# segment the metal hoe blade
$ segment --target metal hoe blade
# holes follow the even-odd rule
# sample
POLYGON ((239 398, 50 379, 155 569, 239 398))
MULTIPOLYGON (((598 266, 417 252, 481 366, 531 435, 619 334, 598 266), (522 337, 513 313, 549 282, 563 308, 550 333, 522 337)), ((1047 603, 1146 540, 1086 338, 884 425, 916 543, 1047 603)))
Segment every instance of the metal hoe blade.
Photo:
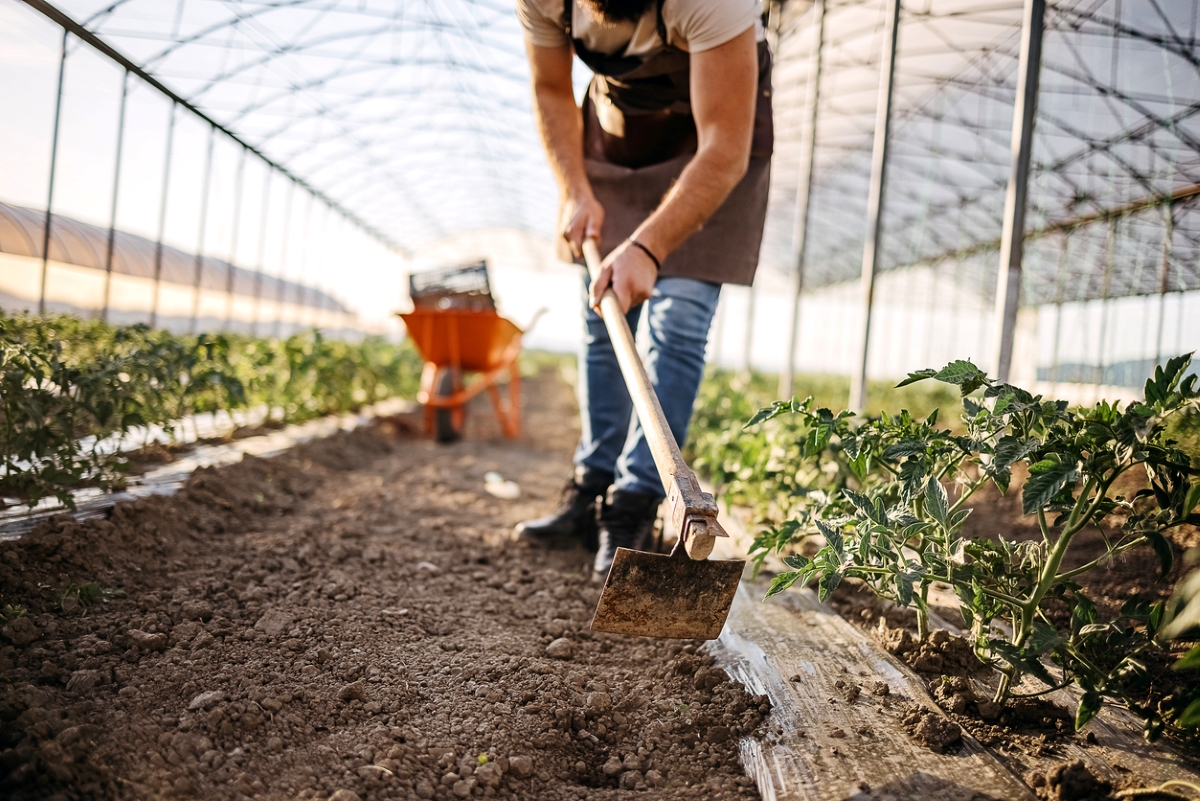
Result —
POLYGON ((740 560, 692 560, 682 553, 670 556, 619 548, 609 574, 592 622, 592 630, 639 636, 686 639, 715 639, 720 635, 742 575, 745 562, 740 560))

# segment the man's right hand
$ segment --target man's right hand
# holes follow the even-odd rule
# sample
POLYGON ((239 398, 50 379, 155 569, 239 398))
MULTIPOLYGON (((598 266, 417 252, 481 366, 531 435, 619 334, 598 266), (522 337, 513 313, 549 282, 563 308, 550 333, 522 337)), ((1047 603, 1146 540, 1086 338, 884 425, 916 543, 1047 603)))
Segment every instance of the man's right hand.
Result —
POLYGON ((560 233, 569 244, 573 255, 579 258, 582 254, 582 242, 588 238, 600 240, 605 214, 603 206, 590 194, 569 196, 562 208, 562 218, 560 224, 560 233))

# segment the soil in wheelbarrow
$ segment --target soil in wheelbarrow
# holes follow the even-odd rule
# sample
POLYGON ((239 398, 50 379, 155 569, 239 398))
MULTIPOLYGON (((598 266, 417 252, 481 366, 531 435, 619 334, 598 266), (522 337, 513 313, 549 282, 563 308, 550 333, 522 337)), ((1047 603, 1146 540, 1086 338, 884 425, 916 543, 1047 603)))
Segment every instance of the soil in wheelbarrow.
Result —
POLYGON ((553 377, 529 383, 526 436, 516 442, 501 440, 488 414, 474 414, 466 440, 448 447, 379 426, 300 447, 280 457, 198 472, 180 493, 117 506, 109 519, 79 523, 60 517, 19 541, 0 548, 0 743, 0 796, 13 799, 142 798, 386 799, 499 797, 524 799, 757 797, 737 758, 737 739, 759 728, 767 703, 726 678, 694 644, 589 634, 588 623, 597 596, 583 551, 540 552, 510 542, 511 525, 552 505, 567 473, 576 420, 569 389, 553 377), (490 470, 520 482, 522 498, 505 502, 485 493, 483 475, 490 470))

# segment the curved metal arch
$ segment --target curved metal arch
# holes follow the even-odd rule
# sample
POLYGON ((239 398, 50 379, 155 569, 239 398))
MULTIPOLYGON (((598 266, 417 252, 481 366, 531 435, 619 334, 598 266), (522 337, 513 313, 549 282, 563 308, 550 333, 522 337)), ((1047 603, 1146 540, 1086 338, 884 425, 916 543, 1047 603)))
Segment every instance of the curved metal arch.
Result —
MULTIPOLYGON (((271 64, 285 54, 298 54, 305 51, 299 46, 287 46, 265 54, 262 57, 244 62, 229 70, 211 77, 201 89, 190 96, 196 100, 218 86, 230 82, 239 75, 253 69, 271 64)), ((448 60, 430 59, 426 61, 418 60, 395 59, 387 61, 361 61, 374 69, 393 68, 411 66, 422 66, 426 64, 444 64, 452 68, 483 72, 488 71, 479 65, 468 63, 455 63, 448 60)), ((313 80, 290 90, 294 93, 301 92, 319 88, 329 81, 329 76, 313 80)), ((306 54, 326 57, 321 54, 306 54)), ((353 71, 346 74, 358 74, 353 71)), ((514 80, 519 76, 513 75, 514 80)))
MULTIPOLYGON (((262 100, 238 109, 235 118, 240 118, 256 111, 280 99, 324 87, 334 80, 364 75, 397 67, 447 67, 453 70, 464 70, 470 72, 485 72, 477 65, 461 63, 440 59, 416 59, 414 60, 400 60, 389 63, 365 63, 360 69, 353 69, 348 67, 344 70, 315 78, 303 85, 290 87, 262 100)), ((378 95, 367 95, 354 97, 355 102, 374 99, 378 95)))

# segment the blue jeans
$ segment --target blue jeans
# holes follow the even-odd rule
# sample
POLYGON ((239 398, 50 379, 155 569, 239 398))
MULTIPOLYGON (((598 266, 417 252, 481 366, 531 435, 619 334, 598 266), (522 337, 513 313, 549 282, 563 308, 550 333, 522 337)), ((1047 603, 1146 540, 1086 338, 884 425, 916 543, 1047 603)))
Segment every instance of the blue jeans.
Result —
MULTIPOLYGON (((589 281, 585 278, 585 334, 579 381, 579 399, 582 421, 582 438, 574 458, 576 466, 591 472, 614 475, 616 489, 665 496, 661 480, 628 392, 606 328, 600 316, 586 304, 586 291, 589 281)), ((659 279, 649 301, 630 310, 627 317, 631 330, 636 332, 643 306, 648 307, 649 349, 642 360, 676 441, 682 448, 703 373, 708 335, 720 294, 721 285, 692 279, 668 277, 659 279)))

